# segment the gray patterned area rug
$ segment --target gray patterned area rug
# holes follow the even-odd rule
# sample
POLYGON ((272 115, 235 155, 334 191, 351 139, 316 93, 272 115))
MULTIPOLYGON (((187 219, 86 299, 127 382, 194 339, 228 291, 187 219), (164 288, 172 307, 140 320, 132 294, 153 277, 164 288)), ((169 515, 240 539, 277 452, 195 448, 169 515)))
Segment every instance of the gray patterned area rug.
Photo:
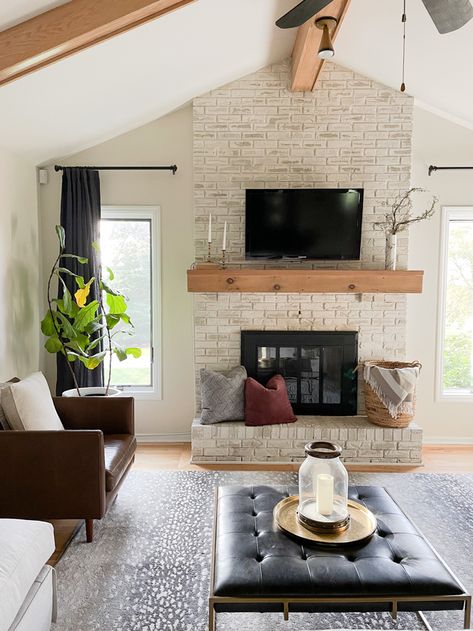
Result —
MULTIPOLYGON (((296 483, 296 475, 291 473, 239 472, 185 472, 173 471, 151 472, 134 471, 129 475, 116 502, 102 522, 97 522, 94 542, 86 545, 83 529, 76 537, 57 566, 58 576, 59 619, 54 631, 206 631, 213 502, 216 486, 224 484, 265 484, 282 485, 296 483)), ((472 532, 473 508, 473 475, 405 474, 355 474, 350 477, 353 484, 384 485, 429 539, 471 593, 473 589, 472 532)), ((219 614, 217 631, 312 631, 324 629, 423 629, 415 614, 400 614, 397 624, 386 614, 337 614, 291 614, 289 622, 284 622, 282 615, 264 614, 219 614)), ((460 612, 425 614, 434 629, 450 630, 463 628, 460 612)))

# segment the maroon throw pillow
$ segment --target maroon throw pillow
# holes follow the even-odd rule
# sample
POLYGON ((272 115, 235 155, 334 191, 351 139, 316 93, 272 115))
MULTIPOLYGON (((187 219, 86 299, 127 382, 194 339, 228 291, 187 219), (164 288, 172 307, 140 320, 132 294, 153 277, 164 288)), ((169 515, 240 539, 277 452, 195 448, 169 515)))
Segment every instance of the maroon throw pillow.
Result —
POLYGON ((276 375, 268 381, 265 387, 252 378, 248 378, 245 383, 245 425, 254 426, 296 422, 297 418, 294 415, 290 402, 288 398, 286 384, 284 378, 280 375, 276 375))

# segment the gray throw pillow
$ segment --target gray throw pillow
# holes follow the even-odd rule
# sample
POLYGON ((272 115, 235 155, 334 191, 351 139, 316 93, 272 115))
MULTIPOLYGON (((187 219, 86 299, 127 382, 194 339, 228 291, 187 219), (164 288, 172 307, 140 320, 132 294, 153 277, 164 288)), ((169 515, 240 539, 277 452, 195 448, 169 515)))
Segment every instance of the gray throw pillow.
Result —
POLYGON ((247 378, 247 373, 245 367, 239 366, 226 373, 220 373, 207 369, 201 369, 200 373, 201 381, 202 404, 201 421, 202 424, 211 424, 226 421, 239 421, 244 420, 244 385, 247 378))

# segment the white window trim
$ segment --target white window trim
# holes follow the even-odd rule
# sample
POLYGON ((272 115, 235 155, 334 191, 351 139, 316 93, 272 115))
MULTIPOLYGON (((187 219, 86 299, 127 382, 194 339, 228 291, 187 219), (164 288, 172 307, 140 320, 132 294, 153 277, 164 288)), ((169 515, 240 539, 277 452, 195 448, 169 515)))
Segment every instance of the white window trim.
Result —
POLYGON ((101 209, 101 216, 105 219, 121 218, 128 219, 138 218, 151 220, 152 284, 152 355, 153 359, 152 366, 153 387, 137 386, 123 388, 124 393, 131 394, 138 399, 145 399, 162 400, 162 305, 161 290, 162 286, 161 271, 161 210, 159 206, 147 206, 143 205, 121 206, 104 205, 101 209))
POLYGON ((447 288, 448 256, 449 228, 449 222, 456 219, 461 220, 473 220, 473 206, 443 206, 441 209, 441 233, 440 256, 439 282, 438 303, 437 350, 435 397, 436 402, 463 403, 473 403, 473 394, 447 394, 443 392, 444 347, 447 288))

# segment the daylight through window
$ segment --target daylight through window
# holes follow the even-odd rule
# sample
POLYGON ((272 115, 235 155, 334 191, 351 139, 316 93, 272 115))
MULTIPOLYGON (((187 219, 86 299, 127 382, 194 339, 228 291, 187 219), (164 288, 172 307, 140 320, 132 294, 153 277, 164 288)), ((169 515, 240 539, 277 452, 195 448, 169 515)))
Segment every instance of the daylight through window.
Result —
POLYGON ((444 270, 443 341, 441 357, 441 395, 446 396, 473 396, 473 209, 446 209, 445 226, 444 270))
MULTIPOLYGON (((135 327, 128 333, 118 333, 115 339, 125 347, 131 345, 142 349, 142 356, 137 359, 130 356, 124 361, 120 362, 116 356, 113 357, 111 383, 121 388, 137 391, 150 391, 155 385, 155 377, 153 367, 153 225, 153 214, 142 211, 138 208, 125 210, 115 209, 103 209, 100 229, 102 266, 104 279, 108 279, 108 268, 112 269, 115 277, 111 285, 116 284, 128 299, 128 312, 135 327)), ((105 365, 105 377, 108 378, 108 365, 105 365)))

